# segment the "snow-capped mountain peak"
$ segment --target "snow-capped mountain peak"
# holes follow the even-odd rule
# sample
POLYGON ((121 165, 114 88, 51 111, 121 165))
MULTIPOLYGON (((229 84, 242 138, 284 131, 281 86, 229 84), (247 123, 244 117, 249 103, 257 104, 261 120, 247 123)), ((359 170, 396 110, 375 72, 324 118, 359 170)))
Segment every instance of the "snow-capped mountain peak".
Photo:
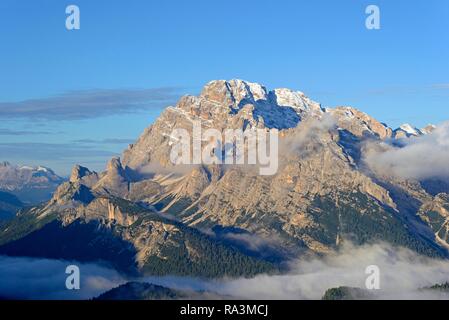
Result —
POLYGON ((417 136, 421 134, 420 130, 407 123, 402 125, 399 128, 404 131, 408 134, 417 136))
POLYGON ((43 166, 29 166, 25 165, 21 166, 13 165, 7 162, 3 162, 0 166, 0 189, 13 191, 31 187, 44 188, 49 186, 54 187, 61 183, 63 179, 54 173, 53 170, 43 166))

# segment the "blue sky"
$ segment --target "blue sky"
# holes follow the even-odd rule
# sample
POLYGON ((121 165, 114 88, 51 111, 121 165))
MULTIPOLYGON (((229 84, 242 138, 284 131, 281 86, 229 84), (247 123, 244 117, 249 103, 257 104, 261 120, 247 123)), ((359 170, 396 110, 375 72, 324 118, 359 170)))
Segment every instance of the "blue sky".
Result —
POLYGON ((302 91, 325 106, 350 105, 362 110, 393 127, 405 122, 421 126, 449 119, 449 0, 388 1, 336 0, 293 1, 233 0, 223 1, 63 0, 1 0, 0 6, 0 159, 22 164, 40 164, 52 167, 60 174, 66 174, 76 162, 101 171, 110 156, 119 153, 149 125, 166 105, 174 102, 184 93, 197 94, 209 80, 238 78, 261 83, 270 88, 286 87, 302 91), (66 5, 77 4, 81 12, 81 30, 69 31, 65 29, 66 5), (381 30, 365 29, 365 7, 370 4, 378 4, 381 14, 381 30), (77 96, 85 102, 86 109, 77 109, 77 96), (44 109, 49 101, 60 108, 44 109), (28 113, 36 105, 43 108, 28 113))

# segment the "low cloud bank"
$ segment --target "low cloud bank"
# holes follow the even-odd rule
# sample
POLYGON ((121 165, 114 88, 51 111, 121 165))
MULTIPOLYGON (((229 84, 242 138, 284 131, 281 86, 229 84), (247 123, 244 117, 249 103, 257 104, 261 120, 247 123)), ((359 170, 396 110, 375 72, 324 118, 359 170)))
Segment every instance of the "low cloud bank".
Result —
POLYGON ((386 244, 380 244, 357 247, 347 244, 339 253, 325 258, 317 258, 305 260, 298 260, 292 263, 292 270, 289 274, 275 276, 261 275, 251 279, 241 279, 218 281, 201 281, 192 279, 168 277, 164 278, 146 278, 147 281, 186 290, 205 290, 215 292, 221 295, 249 299, 321 299, 326 289, 342 286, 365 288, 365 282, 368 276, 365 272, 367 265, 377 265, 380 270, 380 290, 375 290, 374 294, 377 298, 388 299, 449 299, 449 296, 441 293, 419 290, 421 288, 449 281, 449 261, 435 260, 419 256, 409 250, 393 248, 386 244))
POLYGON ((0 297, 10 299, 64 299, 89 299, 98 295, 124 282, 123 278, 114 270, 94 264, 86 264, 57 260, 25 258, 21 258, 0 256, 0 297), (68 290, 65 285, 68 275, 65 273, 66 267, 73 264, 80 268, 80 290, 68 290))
POLYGON ((378 145, 368 144, 365 149, 365 161, 372 170, 379 173, 389 175, 420 180, 425 179, 437 178, 446 180, 449 179, 449 121, 439 125, 434 132, 428 135, 401 140, 404 145, 398 147, 393 145, 388 144, 378 145))
POLYGON ((96 118, 115 114, 132 113, 154 109, 161 109, 177 100, 179 88, 167 88, 133 89, 113 89, 81 90, 68 92, 55 96, 38 99, 32 99, 16 102, 0 102, 0 119, 12 119, 16 118, 20 119, 41 120, 77 120, 89 118, 96 118))
POLYGON ((309 147, 321 139, 323 133, 331 131, 337 127, 337 121, 333 115, 329 114, 325 114, 319 119, 312 118, 300 123, 296 129, 295 134, 288 137, 281 147, 281 152, 305 152, 304 148, 309 147))
MULTIPOLYGON (((408 249, 394 248, 386 244, 376 244, 356 247, 347 243, 339 252, 322 258, 299 259, 291 263, 291 270, 288 274, 272 276, 268 275, 260 275, 250 279, 241 278, 237 279, 205 280, 183 277, 146 277, 139 280, 176 289, 188 291, 197 291, 202 290, 217 294, 222 297, 248 299, 321 299, 326 289, 342 286, 365 288, 365 282, 368 276, 365 271, 368 266, 375 265, 380 268, 380 290, 372 291, 377 299, 449 299, 449 295, 445 293, 419 289, 449 281, 449 261, 432 259, 418 255, 408 249)), ((52 260, 0 257, 0 296, 33 299, 89 299, 127 281, 115 271, 93 264, 77 264, 81 271, 81 291, 70 291, 65 288, 65 269, 69 262, 52 260)))

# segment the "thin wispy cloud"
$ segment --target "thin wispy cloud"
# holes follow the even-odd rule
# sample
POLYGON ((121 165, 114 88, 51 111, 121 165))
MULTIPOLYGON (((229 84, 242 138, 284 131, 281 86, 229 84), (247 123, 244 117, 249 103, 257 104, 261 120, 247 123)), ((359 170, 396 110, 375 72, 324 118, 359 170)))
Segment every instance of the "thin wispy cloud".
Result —
POLYGON ((96 148, 92 146, 78 146, 71 143, 43 143, 23 142, 19 143, 0 143, 0 154, 8 156, 12 160, 19 159, 48 160, 50 157, 52 161, 57 160, 90 158, 95 157, 111 157, 116 155, 116 153, 109 151, 96 148))
POLYGON ((431 86, 435 89, 449 90, 449 83, 438 83, 440 84, 435 84, 431 86))
POLYGON ((136 139, 131 139, 113 138, 109 138, 107 139, 102 139, 98 140, 94 139, 85 139, 73 140, 74 143, 83 144, 107 144, 111 145, 118 144, 130 144, 134 142, 135 140, 136 139))
POLYGON ((379 88, 375 88, 366 92, 369 95, 379 96, 382 95, 407 95, 411 94, 434 93, 447 93, 449 89, 449 83, 440 83, 438 84, 434 84, 418 86, 394 86, 379 88))
POLYGON ((168 88, 136 89, 111 89, 72 91, 59 95, 51 97, 39 99, 32 99, 16 102, 0 102, 0 119, 11 119, 16 118, 37 120, 74 120, 95 118, 117 114, 132 113, 154 109, 163 108, 175 102, 179 96, 178 88, 168 88))
POLYGON ((0 128, 0 136, 19 136, 38 135, 45 135, 54 134, 54 132, 46 131, 38 131, 26 130, 22 130, 6 129, 0 128))

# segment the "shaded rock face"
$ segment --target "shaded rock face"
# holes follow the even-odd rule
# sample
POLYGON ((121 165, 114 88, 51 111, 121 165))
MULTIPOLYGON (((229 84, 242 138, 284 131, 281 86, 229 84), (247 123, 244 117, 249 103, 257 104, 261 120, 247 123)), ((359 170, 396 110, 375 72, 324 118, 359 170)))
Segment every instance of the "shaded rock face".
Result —
POLYGON ((112 158, 103 173, 96 173, 79 166, 75 167, 69 181, 61 185, 47 204, 26 211, 18 218, 33 221, 20 235, 7 231, 2 243, 22 237, 40 226, 42 221, 57 219, 65 228, 79 222, 96 223, 110 232, 112 239, 119 238, 123 247, 130 246, 137 269, 150 274, 191 274, 209 276, 232 274, 237 276, 242 269, 251 274, 272 270, 273 266, 216 242, 210 235, 217 229, 232 230, 225 236, 251 243, 255 252, 258 244, 279 248, 291 255, 306 252, 327 253, 337 249, 348 239, 358 245, 381 240, 431 256, 447 256, 447 194, 431 195, 419 181, 399 179, 371 172, 363 162, 365 141, 381 142, 393 139, 395 134, 392 129, 366 114, 351 107, 325 109, 302 93, 284 89, 269 91, 264 86, 239 80, 225 81, 220 80, 208 83, 199 96, 184 96, 175 107, 168 107, 161 115, 123 154, 122 158, 112 158), (260 176, 256 167, 241 165, 214 165, 174 166, 170 160, 172 141, 171 134, 174 129, 184 129, 191 133, 193 121, 198 121, 204 129, 213 128, 218 130, 235 129, 275 128, 279 129, 279 168, 274 176, 260 176), (224 258, 229 259, 219 267, 213 262, 224 258))
POLYGON ((17 197, 12 194, 5 192, 1 192, 0 190, 0 222, 3 221, 8 220, 14 217, 14 216, 24 205, 17 197))

